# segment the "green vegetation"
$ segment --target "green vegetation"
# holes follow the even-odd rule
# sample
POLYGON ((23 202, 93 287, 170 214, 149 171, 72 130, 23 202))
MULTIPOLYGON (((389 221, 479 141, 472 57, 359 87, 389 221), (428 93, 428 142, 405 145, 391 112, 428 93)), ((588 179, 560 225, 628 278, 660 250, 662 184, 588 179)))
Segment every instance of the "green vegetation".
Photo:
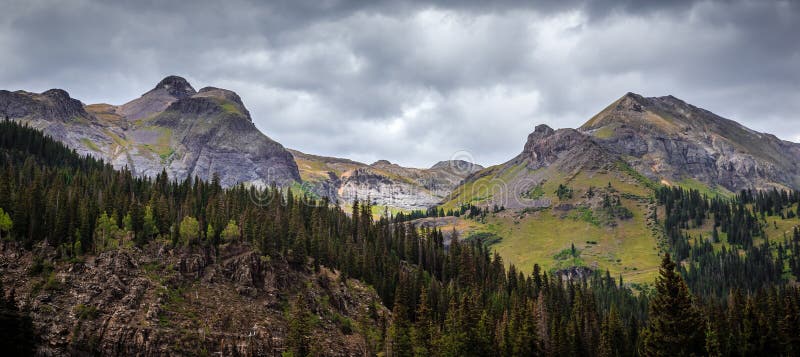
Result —
POLYGON ((511 185, 517 176, 523 173, 530 173, 523 163, 518 165, 504 169, 499 165, 488 168, 476 174, 480 177, 473 181, 467 182, 457 187, 447 198, 447 202, 439 206, 446 211, 459 209, 465 203, 478 204, 486 201, 497 195, 502 195, 508 192, 510 183, 511 185))
POLYGON ((573 243, 570 248, 564 249, 553 256, 554 264, 552 270, 555 271, 562 269, 565 269, 573 267, 581 267, 586 266, 585 262, 581 258, 581 250, 576 248, 573 243))
POLYGON ((561 184, 560 183, 556 191, 554 192, 559 199, 563 201, 564 200, 572 199, 573 197, 573 190, 568 186, 561 184))
POLYGON ((1 208, 0 209, 0 240, 4 239, 3 238, 3 235, 9 233, 13 227, 13 222, 9 214, 6 212, 1 208))
POLYGON ((633 178, 642 185, 652 190, 655 190, 659 188, 659 185, 632 168, 627 162, 623 161, 618 161, 617 164, 618 168, 623 172, 633 178))
MULTIPOLYGON (((549 209, 533 213, 520 219, 505 216, 487 217, 486 224, 477 229, 490 232, 502 238, 497 244, 491 245, 493 249, 501 255, 507 263, 513 263, 523 271, 531 271, 535 262, 548 270, 562 266, 553 257, 573 242, 584 242, 589 239, 594 242, 580 248, 584 265, 591 266, 596 264, 601 269, 607 269, 616 276, 621 275, 629 282, 652 282, 656 274, 659 260, 656 242, 646 224, 644 214, 637 214, 631 219, 617 222, 617 226, 606 226, 599 221, 588 207, 579 207, 565 214, 549 209)), ((623 204, 636 207, 635 201, 623 200, 623 204)))
POLYGON ((724 187, 716 185, 711 187, 695 179, 687 178, 682 180, 675 183, 674 184, 685 189, 690 190, 696 190, 705 195, 712 197, 718 196, 723 197, 730 197, 734 194, 728 190, 724 187))
POLYGON ((676 264, 670 260, 670 254, 665 254, 660 269, 660 275, 656 283, 656 294, 650 305, 650 318, 647 326, 643 333, 643 351, 646 356, 687 356, 704 354, 706 340, 704 334, 705 326, 700 313, 693 303, 687 286, 676 270, 676 264))
POLYGON ((502 241, 502 237, 499 236, 493 233, 487 232, 477 232, 471 234, 464 239, 465 242, 476 242, 488 247, 489 246, 496 244, 502 241))
POLYGON ((101 149, 92 141, 87 138, 83 138, 79 141, 83 144, 88 148, 93 151, 97 152, 101 152, 101 149))
POLYGON ((594 215, 592 210, 588 207, 584 206, 579 206, 571 212, 568 216, 570 218, 592 224, 597 227, 600 227, 601 223, 594 215))
POLYGON ((544 191, 541 184, 537 184, 537 185, 522 194, 522 197, 530 199, 539 199, 543 197, 545 192, 544 191))
POLYGON ((223 111, 227 113, 232 114, 242 115, 242 114, 234 103, 227 102, 223 104, 222 103, 221 107, 223 111))
MULTIPOLYGON (((793 355, 800 350, 800 291, 792 277, 800 275, 800 228, 779 238, 767 233, 782 229, 776 218, 796 219, 800 192, 777 191, 743 192, 731 199, 703 196, 699 192, 663 187, 653 195, 662 211, 651 216, 643 214, 647 189, 617 172, 581 173, 544 185, 545 192, 554 192, 558 183, 573 187, 576 198, 587 195, 590 187, 601 187, 604 210, 612 209, 617 224, 597 226, 569 216, 570 204, 521 215, 503 210, 468 208, 471 216, 482 221, 483 231, 504 238, 488 249, 480 240, 447 242, 439 229, 418 229, 388 217, 375 218, 370 202, 353 202, 351 212, 278 188, 221 187, 216 179, 211 182, 190 178, 173 183, 164 175, 142 179, 90 158, 83 158, 32 129, 6 122, 0 124, 0 206, 14 219, 10 237, 31 252, 54 251, 64 257, 78 240, 88 253, 107 248, 114 239, 144 247, 152 243, 169 244, 178 252, 201 248, 216 251, 223 242, 214 227, 225 227, 233 218, 239 222, 241 239, 256 248, 263 261, 287 266, 290 276, 302 276, 323 267, 337 272, 346 285, 351 277, 371 286, 392 314, 378 340, 366 354, 451 356, 540 355, 574 356, 699 355, 793 355), (689 237, 684 229, 704 226, 708 220, 719 230, 720 243, 689 237), (663 222, 665 247, 680 265, 659 256, 650 230, 657 222, 663 222), (595 272, 569 277, 549 273, 553 268, 584 265, 599 267, 595 272), (655 276, 653 260, 662 261, 655 290, 636 283, 655 276), (253 202, 252 196, 269 197, 266 204, 253 202), (643 287, 636 293, 623 282, 643 287), (710 244, 728 244, 717 252, 710 244), (624 219, 624 207, 633 217, 624 219)), ((172 347, 182 355, 184 346, 198 343, 202 326, 196 305, 207 299, 190 300, 203 289, 200 283, 174 284, 159 290, 165 305, 158 318, 166 328, 177 324, 170 319, 179 315, 184 322, 175 329, 187 335, 172 347)), ((287 317, 287 345, 293 355, 317 355, 312 338, 322 318, 308 303, 325 306, 327 297, 300 292, 287 317)), ((35 289, 44 289, 54 296, 62 288, 50 262, 40 257, 31 269, 35 289)), ((95 313, 86 307, 75 310, 88 318, 95 313)), ((340 331, 349 331, 346 319, 338 319, 340 331)), ((42 303, 39 309, 48 314, 54 307, 42 303)), ((11 323, 15 337, 22 328, 11 323)), ((4 314, 13 304, 2 302, 4 314)), ((209 352, 196 347, 195 355, 209 352)), ((597 195, 590 204, 597 208, 597 195)))
POLYGON ((615 131, 615 126, 613 125, 606 125, 602 127, 593 132, 593 136, 600 139, 606 139, 610 138, 614 135, 615 131))
POLYGON ((187 245, 193 244, 199 241, 200 237, 200 226, 198 220, 191 216, 185 216, 180 224, 180 236, 182 244, 187 245))

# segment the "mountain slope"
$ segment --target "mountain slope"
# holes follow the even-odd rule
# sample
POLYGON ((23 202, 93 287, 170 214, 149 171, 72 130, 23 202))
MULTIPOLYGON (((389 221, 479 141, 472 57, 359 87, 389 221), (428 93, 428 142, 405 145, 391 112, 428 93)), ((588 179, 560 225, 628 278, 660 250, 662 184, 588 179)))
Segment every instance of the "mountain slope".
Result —
POLYGON ((490 233, 500 239, 493 247, 505 260, 528 270, 535 261, 550 269, 561 269, 576 265, 607 269, 632 281, 647 281, 655 275, 659 252, 665 248, 663 231, 653 218, 656 208, 651 198, 655 187, 660 183, 698 189, 702 192, 727 194, 741 189, 800 188, 800 145, 778 139, 773 135, 755 132, 733 121, 688 104, 672 96, 649 98, 629 92, 596 115, 578 129, 552 129, 544 125, 537 126, 530 135, 521 153, 507 162, 472 174, 442 203, 445 210, 456 210, 467 205, 479 207, 490 213, 478 217, 480 225, 470 233, 490 233), (575 245, 577 253, 563 254, 564 250, 575 245))
POLYGON ((223 186, 245 183, 264 186, 273 182, 284 186, 301 179, 292 156, 283 146, 261 133, 252 122, 250 115, 238 95, 228 90, 208 87, 196 92, 184 78, 169 76, 157 84, 155 88, 136 99, 120 106, 104 104, 84 105, 61 90, 52 90, 39 94, 20 91, 14 92, 0 91, 0 115, 26 123, 65 143, 79 152, 105 159, 118 168, 127 167, 137 175, 154 176, 165 169, 171 178, 182 180, 187 177, 210 179, 217 173, 223 186))
POLYGON ((783 141, 772 135, 753 131, 736 122, 691 105, 671 96, 646 98, 629 92, 581 126, 580 130, 591 135, 602 145, 611 151, 623 156, 629 164, 639 172, 651 179, 672 184, 679 184, 687 180, 696 180, 710 187, 720 186, 732 191, 748 188, 800 188, 800 144, 783 141))
POLYGON ((633 171, 618 154, 611 152, 596 142, 593 137, 575 129, 553 129, 545 125, 538 125, 530 135, 521 153, 507 162, 478 172, 468 177, 463 184, 456 188, 443 205, 444 210, 457 209, 465 204, 479 207, 490 213, 477 219, 480 224, 465 235, 490 234, 500 239, 491 247, 500 254, 506 262, 514 264, 523 271, 531 271, 535 262, 548 270, 572 269, 575 265, 610 270, 611 274, 624 276, 627 281, 640 282, 650 281, 657 271, 649 269, 658 265, 659 243, 653 230, 656 225, 650 218, 654 206, 650 202, 652 182, 633 171), (576 253, 569 253, 574 245, 576 253))

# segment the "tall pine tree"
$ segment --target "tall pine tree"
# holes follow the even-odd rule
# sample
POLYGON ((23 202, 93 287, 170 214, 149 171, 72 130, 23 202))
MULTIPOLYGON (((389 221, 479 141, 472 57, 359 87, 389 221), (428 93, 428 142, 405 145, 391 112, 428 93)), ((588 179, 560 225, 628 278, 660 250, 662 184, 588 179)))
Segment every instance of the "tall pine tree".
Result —
POLYGON ((656 296, 651 300, 649 322, 643 333, 643 347, 642 354, 646 356, 681 356, 704 355, 704 334, 705 330, 703 320, 700 313, 693 304, 687 285, 675 271, 676 265, 671 259, 669 254, 665 254, 660 267, 660 275, 656 282, 656 296))

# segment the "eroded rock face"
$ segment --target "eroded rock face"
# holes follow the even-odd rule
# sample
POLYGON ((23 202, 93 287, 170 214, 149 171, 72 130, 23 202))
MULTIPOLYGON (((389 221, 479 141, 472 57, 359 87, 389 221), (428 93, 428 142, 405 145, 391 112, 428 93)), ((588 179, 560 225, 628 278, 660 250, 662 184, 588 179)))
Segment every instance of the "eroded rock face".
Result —
POLYGON ((36 117, 44 117, 63 122, 85 118, 89 116, 87 112, 83 109, 83 104, 79 101, 70 97, 66 91, 59 89, 52 89, 39 94, 22 91, 11 92, 6 90, 0 90, 0 119, 22 119, 36 117))
POLYGON ((352 202, 356 199, 363 200, 370 199, 374 204, 407 209, 424 209, 436 205, 441 199, 442 194, 429 191, 421 182, 408 182, 402 179, 393 179, 365 168, 359 168, 349 173, 342 179, 342 183, 338 188, 338 196, 345 202, 352 202))
POLYGON ((184 79, 176 76, 168 76, 139 98, 120 106, 102 105, 85 106, 61 90, 52 90, 39 94, 23 92, 0 91, 0 115, 25 122, 84 154, 104 159, 117 168, 127 167, 133 174, 151 177, 166 171, 170 178, 180 180, 196 176, 209 181, 216 173, 224 187, 242 183, 264 186, 275 183, 284 187, 300 180, 299 172, 292 156, 283 146, 267 137, 256 128, 240 97, 235 92, 207 86, 198 92, 184 79))
POLYGON ((326 317, 338 314, 370 326, 380 326, 388 322, 389 312, 384 308, 374 315, 369 312, 370 306, 381 306, 378 296, 355 280, 346 285, 337 281, 335 274, 325 269, 318 273, 292 268, 285 263, 264 259, 245 244, 237 243, 225 245, 217 252, 201 248, 172 248, 168 245, 154 243, 142 249, 115 250, 84 258, 82 262, 56 262, 51 273, 28 274, 37 254, 47 261, 54 261, 55 251, 39 247, 34 253, 23 250, 13 243, 3 242, 0 248, 0 266, 3 270, 3 287, 13 291, 19 306, 29 312, 40 340, 37 350, 38 355, 72 355, 143 356, 217 354, 228 356, 277 355, 286 350, 288 326, 283 309, 301 289, 305 289, 309 306, 320 318, 320 325, 312 333, 318 349, 332 356, 359 355, 371 349, 365 337, 358 334, 344 335, 337 323, 326 317), (331 304, 320 304, 327 299, 331 304))
POLYGON ((733 191, 748 188, 800 188, 800 144, 783 141, 772 135, 753 131, 737 123, 686 103, 672 96, 647 98, 632 93, 628 93, 582 126, 580 130, 592 136, 606 148, 625 157, 629 164, 642 174, 656 181, 678 182, 687 179, 694 179, 711 186, 719 185, 733 191))
POLYGON ((513 162, 524 162, 530 170, 534 170, 556 164, 561 171, 568 172, 584 169, 594 170, 604 168, 613 164, 618 158, 597 144, 592 137, 574 129, 564 129, 554 130, 546 125, 538 125, 529 136, 522 152, 513 162))
POLYGON ((479 165, 460 160, 441 161, 427 169, 409 168, 394 164, 386 160, 380 160, 370 165, 349 160, 311 155, 296 151, 291 151, 301 172, 305 187, 320 197, 327 197, 333 202, 350 203, 355 199, 363 200, 370 199, 372 204, 410 210, 424 210, 439 203, 467 176, 483 168, 479 165))

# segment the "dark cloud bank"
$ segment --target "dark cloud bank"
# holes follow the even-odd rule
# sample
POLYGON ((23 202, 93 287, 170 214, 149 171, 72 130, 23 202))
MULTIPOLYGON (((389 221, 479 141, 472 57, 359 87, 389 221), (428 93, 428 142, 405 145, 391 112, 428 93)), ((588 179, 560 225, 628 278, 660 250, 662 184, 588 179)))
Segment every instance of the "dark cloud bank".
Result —
POLYGON ((534 124, 545 123, 555 127, 576 127, 628 90, 648 96, 673 95, 761 131, 767 131, 789 140, 800 141, 800 5, 794 1, 500 1, 387 2, 369 1, 210 1, 206 2, 132 1, 6 1, 0 19, 0 88, 40 91, 59 86, 85 102, 123 103, 145 92, 167 74, 180 74, 199 87, 210 85, 236 90, 244 99, 260 129, 287 146, 312 153, 346 157, 369 162, 381 158, 412 166, 428 166, 461 150, 469 151, 480 164, 500 163, 518 153, 534 124))

